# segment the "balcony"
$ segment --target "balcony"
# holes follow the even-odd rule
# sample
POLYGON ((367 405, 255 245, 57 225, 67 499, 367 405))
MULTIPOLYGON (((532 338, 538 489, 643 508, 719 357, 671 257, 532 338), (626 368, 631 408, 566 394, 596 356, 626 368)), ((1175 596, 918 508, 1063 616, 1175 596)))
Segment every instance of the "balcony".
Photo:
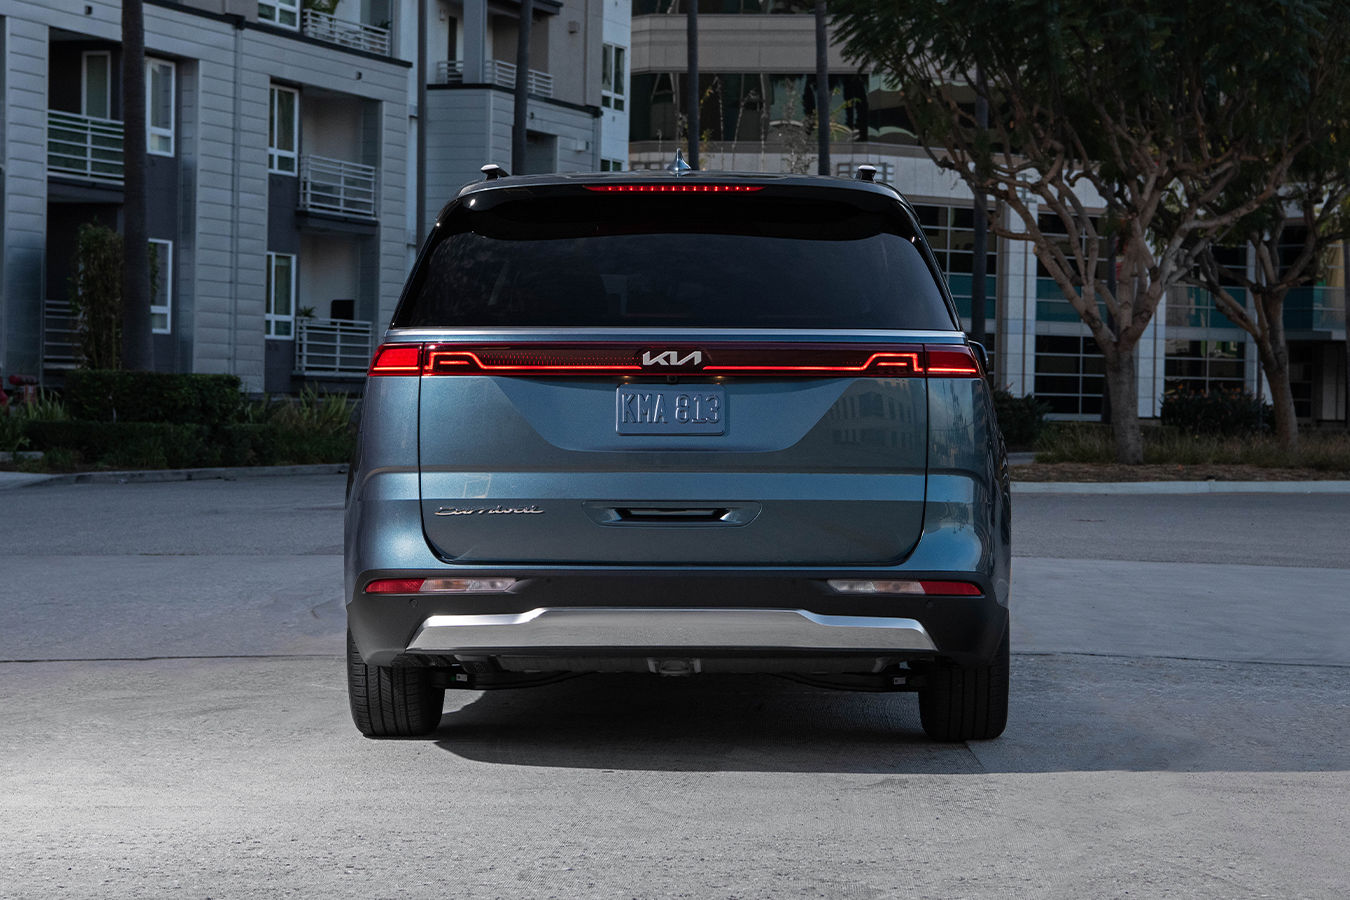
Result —
POLYGON ((301 317, 296 319, 295 350, 295 374, 313 377, 363 377, 367 372, 372 352, 372 323, 368 321, 323 319, 301 317))
MULTIPOLYGON (((487 60, 484 64, 484 81, 508 89, 514 89, 516 78, 517 68, 514 64, 498 60, 487 60)), ((437 83, 446 84, 463 84, 464 60, 451 60, 437 62, 436 77, 437 83)), ((548 73, 530 69, 528 73, 527 89, 530 94, 546 98, 553 97, 553 77, 548 73)))
POLYGON ((343 47, 388 56, 390 52, 390 33, 388 29, 340 19, 330 14, 307 9, 302 12, 302 33, 307 36, 343 47))
POLYGON ((123 182, 123 122, 115 120, 97 118, 56 110, 48 110, 47 137, 48 173, 74 177, 111 186, 121 186, 123 182))
POLYGON ((46 299, 43 308, 43 365, 46 370, 68 370, 76 367, 81 358, 78 318, 67 300, 46 299))
POLYGON ((306 211, 373 219, 377 217, 376 171, 374 167, 346 161, 313 155, 305 155, 301 157, 299 207, 306 211))

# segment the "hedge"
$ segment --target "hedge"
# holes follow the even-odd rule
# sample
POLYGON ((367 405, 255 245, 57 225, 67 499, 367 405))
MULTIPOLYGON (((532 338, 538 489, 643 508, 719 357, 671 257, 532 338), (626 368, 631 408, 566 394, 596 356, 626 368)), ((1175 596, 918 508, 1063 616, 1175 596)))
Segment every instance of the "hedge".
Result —
POLYGON ((237 422, 243 416, 244 400, 239 377, 226 374, 193 374, 106 370, 74 369, 67 374, 64 391, 64 401, 72 419, 94 422, 131 422, 212 425, 237 422))
POLYGON ((74 452, 82 464, 112 468, 181 468, 347 462, 351 457, 355 438, 349 433, 324 434, 273 423, 234 423, 213 427, 194 423, 180 424, 131 422, 37 421, 25 423, 31 450, 74 452))

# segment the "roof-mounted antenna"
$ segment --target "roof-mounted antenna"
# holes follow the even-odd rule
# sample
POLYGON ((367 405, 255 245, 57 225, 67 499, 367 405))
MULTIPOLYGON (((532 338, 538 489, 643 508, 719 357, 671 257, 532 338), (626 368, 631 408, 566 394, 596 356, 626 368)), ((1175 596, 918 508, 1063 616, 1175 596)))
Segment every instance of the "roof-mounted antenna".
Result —
POLYGON ((490 163, 481 167, 480 171, 485 175, 486 180, 491 181, 509 176, 509 172, 499 165, 494 163, 490 163))
POLYGON ((674 161, 665 168, 675 176, 679 176, 687 172, 692 171, 692 167, 686 162, 683 155, 682 148, 677 148, 674 161))
POLYGON ((855 180, 870 182, 875 182, 877 171, 877 167, 867 164, 858 165, 855 175, 855 180))

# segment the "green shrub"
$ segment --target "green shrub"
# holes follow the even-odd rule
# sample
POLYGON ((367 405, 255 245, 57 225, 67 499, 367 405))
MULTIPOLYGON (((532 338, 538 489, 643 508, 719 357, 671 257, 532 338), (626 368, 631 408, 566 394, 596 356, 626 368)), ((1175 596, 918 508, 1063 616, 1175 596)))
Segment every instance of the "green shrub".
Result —
POLYGON ((1208 392, 1170 390, 1164 393, 1160 417, 1163 425, 1176 427, 1190 434, 1238 437, 1268 432, 1273 422, 1272 408, 1258 397, 1241 390, 1216 389, 1208 392))
POLYGON ((1045 417, 1049 410, 1049 405, 1029 394, 1018 398, 1005 389, 994 389, 993 396, 997 419, 1006 441, 1009 446, 1017 449, 1031 447, 1043 433, 1046 425, 1045 417))
POLYGON ((176 468, 197 466, 205 455, 207 444, 207 429, 202 425, 135 422, 33 421, 27 424, 26 432, 34 447, 43 451, 64 450, 71 451, 88 463, 115 468, 176 468))
POLYGON ((110 422, 149 422, 206 425, 214 426, 238 421, 243 415, 244 401, 238 376, 223 374, 194 374, 78 369, 68 372, 65 391, 67 406, 72 417, 80 420, 110 422))
POLYGON ((29 442, 29 438, 25 436, 26 426, 26 420, 24 416, 12 411, 7 407, 0 406, 0 452, 15 452, 23 449, 29 442))

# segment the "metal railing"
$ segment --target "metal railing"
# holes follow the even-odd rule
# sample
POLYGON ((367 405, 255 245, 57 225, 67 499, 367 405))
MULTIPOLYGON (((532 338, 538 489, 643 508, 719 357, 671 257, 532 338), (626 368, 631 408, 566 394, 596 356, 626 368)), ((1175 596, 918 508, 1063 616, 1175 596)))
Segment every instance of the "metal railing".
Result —
POLYGON ((370 321, 320 319, 300 317, 296 319, 295 345, 296 361, 295 373, 308 376, 364 376, 371 362, 373 328, 370 321))
POLYGON ((43 306, 42 348, 44 370, 66 370, 75 368, 81 359, 78 319, 68 301, 47 299, 43 306))
POLYGON ((312 155, 302 155, 300 171, 300 209, 371 218, 375 218, 377 202, 375 167, 336 159, 312 155))
MULTIPOLYGON (((497 60, 486 60, 484 64, 484 82, 514 90, 517 70, 515 64, 497 60)), ((437 62, 436 77, 438 83, 449 84, 463 84, 464 60, 445 60, 437 62)), ((551 74, 532 69, 528 69, 527 89, 529 93, 550 99, 553 95, 553 78, 551 74)))
POLYGON ((72 176, 113 185, 121 185, 123 181, 123 122, 116 120, 97 118, 56 110, 48 110, 47 129, 47 163, 49 172, 72 176))
POLYGON ((329 14, 306 8, 302 13, 302 34, 337 45, 388 56, 390 52, 390 31, 385 28, 341 19, 329 14))

